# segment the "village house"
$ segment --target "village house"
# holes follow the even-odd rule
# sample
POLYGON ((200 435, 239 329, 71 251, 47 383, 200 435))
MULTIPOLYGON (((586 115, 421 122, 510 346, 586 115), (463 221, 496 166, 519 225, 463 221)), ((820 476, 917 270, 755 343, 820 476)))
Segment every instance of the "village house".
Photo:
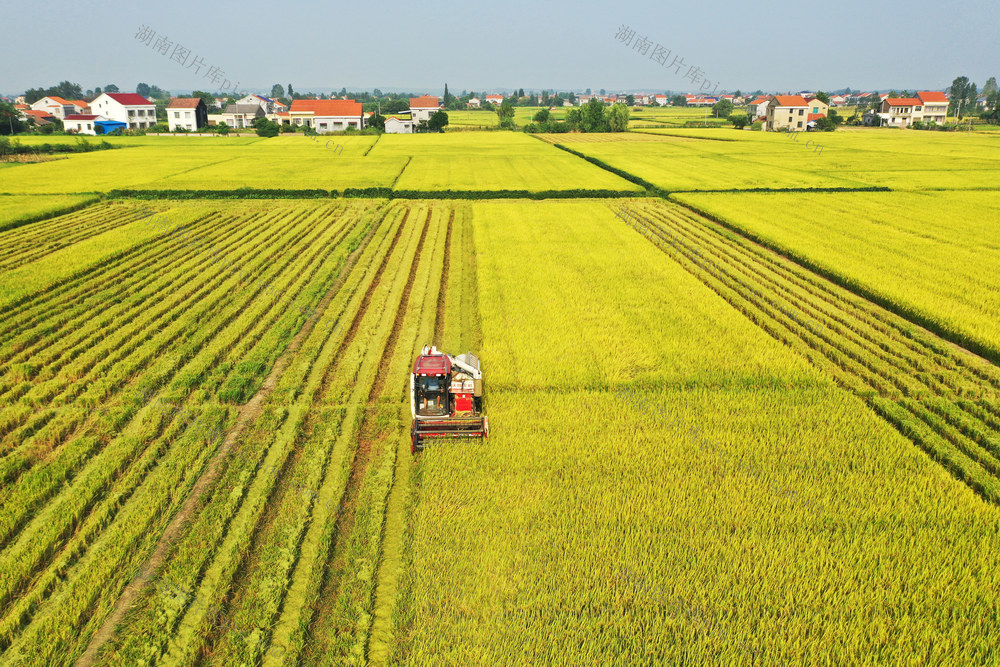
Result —
POLYGON ((69 114, 63 120, 65 131, 76 134, 97 135, 97 122, 108 120, 102 116, 93 114, 69 114))
POLYGON ((481 100, 476 97, 471 97, 467 103, 467 108, 473 108, 477 109, 481 108, 481 100))
POLYGON ((935 91, 919 91, 916 97, 904 98, 896 98, 886 97, 882 99, 877 115, 881 120, 883 126, 906 128, 917 122, 931 122, 942 124, 947 120, 948 101, 944 93, 935 91))
POLYGON ((309 127, 320 133, 345 130, 351 128, 361 130, 364 125, 364 114, 361 103, 351 100, 328 100, 301 99, 293 101, 287 117, 278 115, 281 123, 309 127))
POLYGON ((30 108, 34 110, 46 112, 51 116, 63 120, 67 115, 76 114, 84 114, 88 109, 88 103, 82 100, 66 100, 60 97, 54 96, 46 96, 31 104, 30 108))
POLYGON ((256 118, 263 118, 265 115, 263 108, 257 104, 231 104, 226 106, 221 115, 221 121, 230 127, 239 128, 246 128, 253 127, 253 123, 256 118))
POLYGON ((770 96, 758 96, 748 104, 750 122, 758 120, 766 120, 767 112, 767 108, 770 101, 770 96))
POLYGON ((819 119, 828 117, 829 105, 825 103, 817 97, 807 97, 806 100, 809 105, 809 110, 807 114, 807 128, 814 128, 819 119))
POLYGON ((400 116, 390 115, 385 119, 385 133, 390 134, 396 134, 413 133, 414 127, 413 119, 400 116))
POLYGON ((202 98, 172 98, 167 107, 168 128, 172 132, 178 129, 192 131, 205 127, 208 123, 207 108, 202 98))
POLYGON ((135 93, 103 93, 90 103, 90 113, 100 115, 110 120, 125 123, 127 129, 144 129, 156 124, 156 109, 154 103, 142 96, 135 93))
POLYGON ((288 111, 288 107, 279 101, 255 94, 249 94, 236 101, 237 104, 259 104, 263 109, 266 115, 274 115, 279 113, 288 111))
POLYGON ((940 91, 918 91, 917 96, 923 104, 923 121, 943 124, 947 121, 948 106, 949 104, 948 99, 944 93, 940 91))
POLYGON ((809 103, 800 95, 778 95, 769 101, 766 114, 766 131, 778 131, 783 129, 791 131, 805 131, 808 118, 809 103))
POLYGON ((32 109, 29 108, 20 112, 22 118, 39 126, 45 126, 57 120, 50 112, 32 109))
POLYGON ((498 105, 502 104, 503 100, 503 95, 486 95, 485 100, 486 102, 494 105, 498 105))
POLYGON ((416 98, 410 98, 410 115, 413 122, 416 123, 429 120, 430 116, 440 109, 439 99, 434 96, 424 96, 416 98))

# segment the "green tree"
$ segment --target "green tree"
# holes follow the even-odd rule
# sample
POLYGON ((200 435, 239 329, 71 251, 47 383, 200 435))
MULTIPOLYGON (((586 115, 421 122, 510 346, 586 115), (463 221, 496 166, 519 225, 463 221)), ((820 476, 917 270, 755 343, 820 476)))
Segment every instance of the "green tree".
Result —
POLYGON ((365 125, 376 129, 383 132, 385 131, 385 125, 386 117, 381 115, 377 112, 375 112, 365 121, 365 125))
POLYGON ((998 87, 997 83, 996 78, 991 76, 986 82, 983 87, 981 93, 988 97, 994 93, 998 91, 998 87))
POLYGON ((261 137, 274 137, 278 135, 280 131, 280 127, 275 123, 264 117, 258 117, 253 121, 253 125, 256 131, 256 134, 261 137))
POLYGON ((735 129, 743 129, 747 125, 749 120, 747 115, 745 113, 735 112, 730 114, 727 118, 733 125, 735 129))
POLYGON ((428 129, 431 131, 441 131, 449 122, 448 114, 444 111, 438 110, 429 117, 428 122, 428 129))
POLYGON ((143 82, 139 82, 136 87, 136 93, 144 97, 148 97, 150 93, 150 86, 143 82))
POLYGON ((544 123, 548 121, 550 116, 550 112, 548 108, 543 108, 534 114, 533 119, 535 122, 544 123))
POLYGON ((192 92, 192 97, 199 98, 204 101, 207 108, 213 108, 216 106, 215 97, 213 94, 206 91, 196 90, 192 92))
POLYGON ((13 105, 4 102, 0 102, 0 135, 12 135, 27 130, 27 124, 21 120, 19 113, 13 105))
POLYGON ((104 93, 119 93, 120 91, 119 87, 114 84, 109 84, 104 87, 104 93))
POLYGON ((514 120, 515 110, 514 105, 509 98, 503 100, 500 106, 497 110, 499 126, 505 129, 514 129, 514 120))
POLYGON ((582 108, 578 107, 575 107, 568 110, 566 116, 566 122, 570 129, 575 130, 580 129, 582 122, 582 108))
POLYGON ((634 95, 630 94, 629 94, 627 95, 626 96, 626 101, 625 103, 630 107, 635 105, 635 99, 634 95))
POLYGON ((970 85, 968 77, 960 76, 954 79, 949 89, 949 96, 950 108, 949 113, 957 117, 961 117, 961 113, 965 110, 965 103, 968 96, 970 85))
POLYGON ((605 114, 605 106, 603 102, 596 98, 592 98, 588 103, 581 108, 581 129, 585 132, 607 132, 609 129, 608 120, 605 114))
POLYGON ((721 117, 728 117, 734 110, 734 106, 732 102, 727 99, 722 99, 715 103, 712 108, 714 116, 718 118, 721 117))
POLYGON ((673 96, 670 101, 673 106, 678 106, 682 107, 687 106, 687 100, 685 96, 679 94, 673 96))
POLYGON ((284 89, 282 85, 277 83, 272 86, 270 97, 273 99, 284 97, 284 89))
POLYGON ((388 100, 381 105, 383 113, 394 114, 406 112, 409 108, 409 103, 408 99, 399 98, 388 100))
POLYGON ((832 119, 823 117, 816 120, 815 123, 815 129, 822 131, 833 131, 836 129, 836 125, 832 119))
POLYGON ((607 118, 608 129, 612 132, 623 132, 627 130, 630 111, 627 105, 620 103, 614 103, 608 111, 607 118))
POLYGON ((294 92, 292 86, 293 85, 289 83, 287 86, 287 94, 290 99, 294 96, 294 92))
POLYGON ((455 99, 453 95, 449 91, 447 82, 445 85, 443 98, 442 105, 446 108, 450 108, 453 104, 455 99))
POLYGON ((821 91, 817 91, 815 95, 816 98, 819 99, 824 103, 828 105, 830 104, 830 96, 826 93, 821 91))

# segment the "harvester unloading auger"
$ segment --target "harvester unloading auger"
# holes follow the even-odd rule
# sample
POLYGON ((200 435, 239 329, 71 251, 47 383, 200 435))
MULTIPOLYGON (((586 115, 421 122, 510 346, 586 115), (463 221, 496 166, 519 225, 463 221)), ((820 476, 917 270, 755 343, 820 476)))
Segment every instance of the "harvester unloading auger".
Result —
POLYGON ((454 357, 437 350, 434 346, 425 346, 415 362, 410 379, 411 411, 413 418, 411 430, 411 453, 423 449, 422 441, 431 438, 451 438, 488 437, 488 419, 483 413, 482 403, 483 383, 480 361, 470 352, 454 357))

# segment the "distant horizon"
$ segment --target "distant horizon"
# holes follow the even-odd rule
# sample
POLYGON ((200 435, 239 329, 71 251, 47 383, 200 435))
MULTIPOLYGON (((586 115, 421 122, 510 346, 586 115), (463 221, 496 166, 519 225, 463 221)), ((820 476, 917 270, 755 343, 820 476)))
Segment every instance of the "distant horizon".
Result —
POLYGON ((21 12, 9 21, 13 26, 0 44, 5 69, 0 89, 17 93, 69 79, 88 89, 113 83, 127 91, 141 81, 172 91, 227 89, 268 91, 275 82, 317 92, 366 89, 358 83, 380 81, 379 89, 440 94, 446 81, 451 89, 492 90, 540 90, 557 81, 567 92, 587 89, 712 92, 741 89, 772 91, 857 89, 867 91, 897 89, 945 90, 957 76, 966 76, 979 86, 1000 72, 996 56, 996 26, 1000 24, 1000 4, 993 0, 967 0, 957 12, 923 0, 845 0, 834 7, 811 4, 774 12, 740 0, 724 0, 704 5, 666 1, 636 0, 626 5, 581 6, 567 0, 551 0, 541 12, 536 2, 512 0, 500 9, 483 3, 456 7, 441 0, 427 0, 416 12, 410 3, 385 0, 374 13, 369 5, 321 5, 294 12, 276 11, 272 3, 253 0, 210 8, 193 0, 176 0, 167 12, 111 0, 99 8, 65 0, 53 0, 43 12, 21 12))
MULTIPOLYGON (((876 93, 895 91, 945 91, 951 85, 950 81, 945 87, 915 87, 889 86, 877 88, 856 88, 852 86, 842 86, 835 88, 786 88, 769 90, 762 88, 738 88, 731 90, 719 90, 713 94, 695 90, 667 90, 652 88, 613 88, 603 87, 607 94, 638 94, 642 93, 676 95, 690 94, 711 97, 727 94, 734 94, 737 90, 746 95, 761 89, 764 94, 797 94, 801 91, 833 93, 849 88, 853 91, 876 93)), ((346 87, 349 94, 363 92, 372 93, 376 88, 384 93, 398 94, 403 93, 422 94, 443 97, 443 84, 438 91, 416 88, 376 86, 366 87, 346 87)), ((452 95, 459 96, 465 91, 471 91, 504 94, 516 92, 521 87, 509 88, 455 88, 449 84, 449 91, 452 95)), ((526 95, 539 94, 544 90, 553 94, 571 92, 575 95, 586 94, 586 87, 578 89, 545 87, 545 88, 524 88, 526 95)), ((301 86, 302 93, 298 93, 299 86, 292 85, 297 94, 315 94, 340 95, 339 90, 328 87, 317 87, 301 86)), ((174 97, 192 94, 195 89, 172 88, 153 82, 141 82, 151 85, 155 85, 168 92, 174 97)), ((254 88, 250 87, 244 88, 243 94, 256 94, 269 97, 271 86, 254 88)), ((26 91, 16 93, 2 92, 0 96, 12 98, 24 95, 26 91)), ((46 88, 57 85, 60 81, 45 84, 35 84, 29 88, 46 88)), ((137 91, 119 86, 121 93, 132 93, 137 91)), ((224 96, 221 91, 204 91, 219 97, 224 96)), ((600 94, 601 88, 591 88, 591 94, 600 94)), ((95 87, 80 84, 85 92, 95 87)), ((972 81, 981 89, 981 82, 972 81)), ((70 80, 72 84, 80 82, 70 80)))

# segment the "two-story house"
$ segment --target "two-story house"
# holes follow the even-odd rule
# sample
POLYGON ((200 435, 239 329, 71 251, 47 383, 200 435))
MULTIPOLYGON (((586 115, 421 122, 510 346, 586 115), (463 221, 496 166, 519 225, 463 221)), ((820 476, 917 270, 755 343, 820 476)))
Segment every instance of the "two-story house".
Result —
POLYGON ((128 129, 141 129, 150 127, 156 123, 156 108, 154 103, 139 94, 133 93, 103 93, 90 103, 91 114, 100 115, 110 120, 125 123, 128 129))
POLYGON ((809 104, 801 95, 776 95, 768 102, 765 126, 767 131, 779 131, 783 129, 790 131, 805 131, 808 120, 809 104))
POLYGON ((169 130, 173 132, 179 129, 193 131, 206 126, 208 122, 207 117, 207 108, 202 98, 171 98, 166 110, 169 130))
POLYGON ((430 116, 440 109, 439 98, 434 96, 423 96, 416 98, 410 98, 410 115, 412 120, 415 124, 420 122, 429 120, 430 116))

